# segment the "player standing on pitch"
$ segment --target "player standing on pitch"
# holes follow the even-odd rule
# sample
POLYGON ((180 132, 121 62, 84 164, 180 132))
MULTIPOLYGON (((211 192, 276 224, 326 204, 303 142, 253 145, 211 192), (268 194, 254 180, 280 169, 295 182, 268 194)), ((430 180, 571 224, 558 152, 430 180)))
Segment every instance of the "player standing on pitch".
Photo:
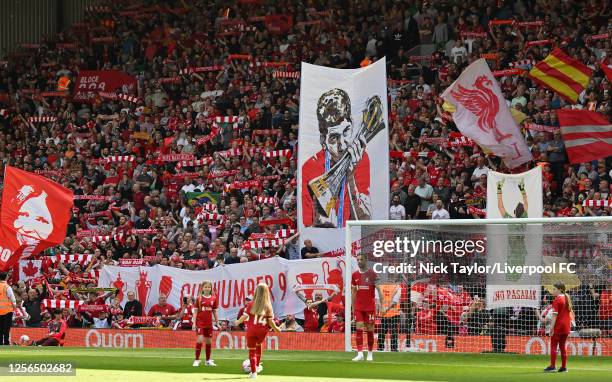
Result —
POLYGON ((556 368, 557 345, 560 347, 562 362, 562 366, 557 372, 568 372, 566 367, 567 361, 566 341, 570 331, 570 324, 572 320, 573 312, 572 302, 569 296, 566 292, 566 286, 563 282, 558 282, 553 285, 552 293, 554 297, 552 304, 553 313, 551 325, 552 327, 550 334, 551 338, 550 350, 551 360, 550 366, 543 370, 546 372, 554 372, 556 368))
POLYGON ((197 341, 195 347, 195 359, 192 366, 196 367, 200 365, 200 355, 204 338, 206 343, 205 348, 206 359, 205 366, 217 366, 212 359, 211 361, 213 322, 218 328, 218 318, 217 314, 218 302, 217 296, 213 294, 213 286, 211 281, 204 281, 201 285, 201 293, 196 302, 195 313, 193 316, 194 321, 192 327, 197 333, 197 341))
POLYGON ((356 322, 356 342, 358 354, 352 361, 364 361, 363 348, 363 331, 366 329, 368 350, 367 361, 373 361, 374 331, 376 311, 380 311, 380 307, 375 298, 376 292, 378 290, 378 296, 384 296, 377 283, 377 275, 372 269, 368 269, 367 257, 364 253, 357 255, 357 262, 359 269, 352 274, 352 293, 353 309, 356 322))
POLYGON ((262 351, 262 344, 270 328, 279 333, 281 329, 274 323, 274 315, 268 286, 264 283, 259 283, 254 294, 253 301, 248 303, 242 316, 236 321, 236 327, 246 321, 247 337, 247 345, 249 352, 250 367, 251 371, 249 375, 250 378, 256 378, 258 373, 264 369, 260 364, 262 351))

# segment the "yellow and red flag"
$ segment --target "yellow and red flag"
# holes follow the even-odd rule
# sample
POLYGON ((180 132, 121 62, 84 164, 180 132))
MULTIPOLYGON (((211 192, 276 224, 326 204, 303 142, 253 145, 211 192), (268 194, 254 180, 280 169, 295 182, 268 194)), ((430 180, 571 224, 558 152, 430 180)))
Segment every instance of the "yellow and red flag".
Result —
POLYGON ((580 94, 585 90, 588 85, 592 75, 593 71, 581 62, 567 55, 560 48, 555 48, 545 59, 534 66, 529 73, 529 77, 540 85, 550 89, 558 94, 566 100, 572 103, 576 103, 580 94))

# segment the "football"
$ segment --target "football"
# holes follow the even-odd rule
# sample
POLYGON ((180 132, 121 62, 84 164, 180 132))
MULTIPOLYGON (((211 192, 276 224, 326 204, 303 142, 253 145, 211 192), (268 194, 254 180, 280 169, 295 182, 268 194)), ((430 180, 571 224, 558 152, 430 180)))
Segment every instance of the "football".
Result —
POLYGON ((247 359, 243 361, 242 365, 242 369, 245 373, 249 373, 251 372, 250 365, 250 361, 251 360, 247 359))
POLYGON ((20 342, 22 343, 26 343, 30 341, 30 337, 26 335, 22 335, 20 338, 20 342))

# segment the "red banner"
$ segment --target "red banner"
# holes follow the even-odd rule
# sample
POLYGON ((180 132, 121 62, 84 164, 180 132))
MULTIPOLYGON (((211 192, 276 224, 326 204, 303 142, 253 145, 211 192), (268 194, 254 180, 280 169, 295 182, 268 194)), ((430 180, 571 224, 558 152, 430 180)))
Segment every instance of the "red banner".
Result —
POLYGON ((81 71, 76 80, 76 84, 73 97, 75 101, 82 102, 93 102, 99 92, 106 92, 111 93, 117 91, 124 93, 132 93, 136 88, 136 78, 118 70, 100 70, 98 71, 81 71))
POLYGON ((73 204, 73 196, 72 191, 60 185, 41 176, 11 167, 6 165, 2 198, 0 249, 0 270, 7 269, 17 262, 21 256, 27 257, 38 253, 49 247, 60 244, 65 240, 67 224, 70 218, 73 204))

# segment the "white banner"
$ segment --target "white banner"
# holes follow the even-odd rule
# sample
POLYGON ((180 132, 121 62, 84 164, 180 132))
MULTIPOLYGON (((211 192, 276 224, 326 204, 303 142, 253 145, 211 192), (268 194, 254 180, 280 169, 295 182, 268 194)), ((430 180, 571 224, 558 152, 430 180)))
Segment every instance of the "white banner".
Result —
POLYGON ((342 291, 343 286, 344 262, 342 257, 301 260, 287 260, 276 257, 269 259, 252 262, 227 265, 204 271, 192 271, 158 265, 151 267, 131 267, 105 266, 100 274, 98 287, 117 287, 122 291, 118 296, 122 306, 127 302, 127 291, 135 291, 137 298, 142 304, 146 312, 157 303, 160 294, 168 295, 168 303, 179 309, 183 296, 195 296, 199 293, 200 285, 204 280, 211 280, 219 300, 219 320, 235 320, 239 310, 245 305, 245 297, 252 295, 258 283, 263 282, 269 286, 272 294, 275 315, 281 317, 291 314, 301 316, 305 304, 297 297, 295 289, 310 297, 319 290, 326 298, 335 287, 342 291))
POLYGON ((362 69, 335 69, 302 63, 301 76, 298 153, 298 227, 300 234, 300 243, 309 238, 321 252, 342 251, 345 225, 347 220, 384 220, 388 218, 389 202, 389 157, 386 78, 386 62, 384 58, 362 69))
POLYGON ((454 121, 461 133, 475 141, 480 145, 503 159, 504 163, 510 168, 514 168, 533 159, 525 141, 507 105, 497 81, 490 70, 485 59, 479 59, 468 66, 454 83, 443 92, 442 98, 456 107, 456 111, 452 115, 454 121))
MULTIPOLYGON (((529 275, 520 266, 542 266, 542 226, 538 224, 522 225, 518 224, 500 225, 489 225, 487 227, 487 265, 492 266, 498 265, 500 272, 491 273, 487 274, 487 308, 514 307, 539 307, 540 301, 541 275, 537 273, 529 275)), ((543 216, 542 170, 539 166, 524 173, 508 175, 489 170, 487 180, 487 218, 525 218, 529 217, 538 218, 543 216)))

